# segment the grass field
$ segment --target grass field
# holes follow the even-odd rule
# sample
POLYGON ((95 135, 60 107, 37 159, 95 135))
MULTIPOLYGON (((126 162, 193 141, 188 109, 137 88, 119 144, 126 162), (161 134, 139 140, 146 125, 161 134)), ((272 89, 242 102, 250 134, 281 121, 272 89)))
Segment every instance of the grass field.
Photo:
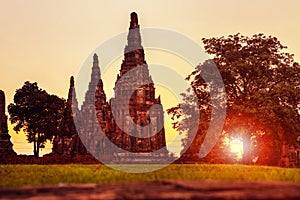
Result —
MULTIPOLYGON (((15 187, 27 185, 43 185, 60 184, 83 183, 102 183, 125 182, 143 181, 164 180, 222 180, 227 181, 240 180, 263 181, 283 181, 300 182, 300 169, 281 168, 275 167, 236 165, 210 165, 206 164, 200 165, 187 164, 183 165, 178 164, 174 164, 157 171, 147 173, 137 174, 127 173, 111 169, 104 165, 84 165, 73 164, 69 165, 0 165, 0 187, 15 187)), ((135 167, 144 167, 146 166, 135 165, 135 167)))

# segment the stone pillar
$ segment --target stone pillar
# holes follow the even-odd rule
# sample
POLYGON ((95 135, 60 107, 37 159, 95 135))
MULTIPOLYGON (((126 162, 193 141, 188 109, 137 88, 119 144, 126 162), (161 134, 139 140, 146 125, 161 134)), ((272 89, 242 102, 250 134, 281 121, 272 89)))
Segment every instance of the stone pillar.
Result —
POLYGON ((7 117, 5 114, 5 95, 3 91, 1 89, 0 91, 0 161, 4 160, 12 156, 15 156, 16 154, 12 147, 13 147, 13 145, 10 140, 10 137, 12 137, 8 134, 7 117))

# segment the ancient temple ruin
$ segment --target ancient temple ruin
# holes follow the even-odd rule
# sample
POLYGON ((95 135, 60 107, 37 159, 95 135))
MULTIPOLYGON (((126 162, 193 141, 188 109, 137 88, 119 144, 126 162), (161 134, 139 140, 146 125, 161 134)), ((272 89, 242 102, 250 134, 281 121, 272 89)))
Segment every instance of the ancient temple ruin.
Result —
MULTIPOLYGON (((98 96, 96 96, 96 107, 97 113, 103 113, 107 106, 110 115, 105 115, 104 120, 106 123, 106 127, 105 132, 110 141, 126 151, 133 152, 152 152, 160 149, 166 146, 165 133, 163 126, 163 109, 161 104, 160 97, 155 98, 155 89, 145 58, 144 50, 141 43, 141 36, 138 21, 138 17, 136 13, 131 13, 131 18, 127 42, 124 52, 124 57, 119 74, 118 74, 114 89, 115 94, 106 107, 98 96), (147 126, 147 128, 141 128, 147 126), (151 108, 154 104, 155 106, 151 108)), ((103 93, 102 84, 102 80, 99 87, 101 93, 103 93)))
MULTIPOLYGON (((141 42, 141 38, 137 14, 132 12, 128 36, 127 39, 128 43, 125 48, 124 53, 124 59, 114 87, 114 97, 107 101, 105 93, 103 89, 103 83, 101 79, 98 56, 94 53, 91 79, 83 104, 79 113, 80 136, 87 149, 94 155, 98 155, 102 158, 107 156, 108 160, 112 156, 122 159, 123 151, 117 152, 111 147, 115 145, 126 152, 143 153, 144 158, 148 156, 152 153, 165 147, 166 145, 165 133, 163 125, 163 109, 160 101, 160 97, 155 98, 155 88, 146 62, 143 48, 141 42)), ((168 152, 166 150, 160 152, 159 156, 167 156, 168 152)))
MULTIPOLYGON (((78 132, 80 136, 77 140, 71 139, 78 135, 75 129, 73 137, 64 138, 69 141, 66 149, 62 149, 62 138, 56 138, 53 145, 53 151, 66 153, 75 152, 74 148, 81 139, 88 151, 99 158, 109 160, 113 157, 122 160, 126 152, 141 153, 141 157, 145 160, 155 157, 167 157, 168 153, 166 147, 165 131, 163 125, 164 116, 160 97, 155 98, 155 89, 145 58, 144 50, 141 43, 141 38, 137 14, 131 12, 131 20, 127 39, 128 43, 124 50, 124 59, 115 83, 114 92, 114 97, 107 102, 100 71, 99 60, 97 54, 93 55, 92 71, 90 80, 83 103, 79 111, 74 86, 74 80, 71 79, 68 102, 72 104, 72 114, 78 132), (161 150, 157 154, 156 150, 161 150), (112 146, 118 147, 117 149, 112 146)), ((70 130, 70 127, 62 127, 63 130, 70 130)))
MULTIPOLYGON (((88 89, 85 95, 84 101, 81 107, 77 120, 77 126, 79 126, 79 132, 80 136, 82 139, 84 144, 91 153, 94 153, 100 151, 100 142, 102 137, 98 137, 102 134, 100 134, 101 130, 96 113, 95 104, 95 97, 96 89, 98 84, 101 79, 98 56, 94 53, 93 59, 93 63, 91 77, 88 87, 88 89)), ((105 95, 100 97, 103 102, 106 102, 106 98, 105 95)))
MULTIPOLYGON (((74 85, 74 79, 72 75, 70 82, 70 86, 68 94, 67 104, 64 112, 64 116, 61 124, 61 134, 56 136, 53 141, 53 146, 52 153, 57 154, 87 154, 88 152, 86 148, 94 153, 97 149, 97 144, 99 147, 99 138, 94 138, 99 134, 100 128, 98 120, 96 115, 95 104, 95 93, 97 85, 100 79, 100 71, 98 57, 96 54, 94 54, 91 78, 83 103, 79 111, 78 102, 76 97, 76 93, 74 85), (81 138, 84 140, 84 144, 82 143, 81 138)), ((102 101, 106 102, 105 93, 102 101)))
POLYGON ((88 153, 85 147, 82 143, 79 137, 74 120, 79 118, 76 117, 80 114, 79 113, 78 104, 76 96, 76 94, 74 86, 74 78, 73 75, 70 79, 70 85, 68 94, 68 98, 66 104, 63 115, 63 121, 62 119, 60 130, 61 128, 60 134, 55 136, 53 140, 53 144, 52 153, 57 154, 86 154, 88 153))
POLYGON ((10 140, 11 136, 8 134, 7 117, 5 113, 5 95, 3 91, 1 89, 0 92, 0 162, 2 159, 6 159, 8 158, 16 155, 15 151, 13 149, 13 145, 10 140))

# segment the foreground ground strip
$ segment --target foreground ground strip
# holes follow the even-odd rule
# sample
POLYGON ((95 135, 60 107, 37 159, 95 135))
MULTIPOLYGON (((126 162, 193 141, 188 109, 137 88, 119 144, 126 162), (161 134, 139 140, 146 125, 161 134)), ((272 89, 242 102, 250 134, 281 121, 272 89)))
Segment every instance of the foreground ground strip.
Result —
MULTIPOLYGON (((0 187, 40 186, 45 185, 78 184, 95 183, 95 184, 118 183, 153 181, 176 180, 197 180, 195 181, 208 180, 235 181, 280 181, 300 183, 300 169, 292 168, 286 168, 262 166, 233 165, 217 164, 173 164, 157 171, 146 173, 128 173, 112 169, 104 165, 89 165, 79 164, 57 165, 19 165, 0 165, 0 187)), ((139 165, 124 165, 133 170, 136 168, 150 168, 154 166, 150 165, 139 165)))
POLYGON ((53 186, 44 186, 34 187, 28 186, 17 188, 0 188, 0 199, 15 199, 19 198, 26 199, 81 199, 160 199, 283 199, 300 198, 300 183, 282 182, 264 182, 242 181, 188 181, 170 180, 168 181, 134 182, 130 183, 96 184, 88 184, 66 185, 62 184, 53 186))

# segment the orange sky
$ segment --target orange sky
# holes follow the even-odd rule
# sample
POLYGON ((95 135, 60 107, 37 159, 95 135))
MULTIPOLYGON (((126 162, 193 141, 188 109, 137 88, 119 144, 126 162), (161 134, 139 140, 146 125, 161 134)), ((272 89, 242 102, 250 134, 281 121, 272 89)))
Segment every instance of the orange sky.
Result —
MULTIPOLYGON (((69 77, 76 74, 87 57, 99 44, 113 36, 128 30, 129 22, 129 15, 133 10, 138 13, 141 27, 154 27, 174 30, 189 37, 201 45, 201 38, 206 37, 229 35, 239 32, 243 34, 250 35, 261 32, 267 35, 277 36, 281 42, 288 47, 288 51, 296 55, 296 60, 300 61, 300 14, 299 10, 300 4, 298 0, 288 0, 284 1, 270 0, 261 1, 257 0, 247 1, 234 0, 222 1, 162 1, 158 0, 150 1, 125 0, 121 1, 104 1, 92 0, 82 1, 72 0, 64 1, 56 0, 42 1, 34 0, 20 1, 12 0, 8 1, 2 0, 0 5, 0 88, 6 92, 6 104, 11 103, 16 89, 21 87, 25 81, 37 81, 40 87, 61 97, 66 98, 69 85, 69 77)), ((17 153, 32 153, 31 144, 26 144, 24 136, 18 136, 9 128, 17 153)), ((145 54, 148 63, 154 60, 153 56, 145 54)))

